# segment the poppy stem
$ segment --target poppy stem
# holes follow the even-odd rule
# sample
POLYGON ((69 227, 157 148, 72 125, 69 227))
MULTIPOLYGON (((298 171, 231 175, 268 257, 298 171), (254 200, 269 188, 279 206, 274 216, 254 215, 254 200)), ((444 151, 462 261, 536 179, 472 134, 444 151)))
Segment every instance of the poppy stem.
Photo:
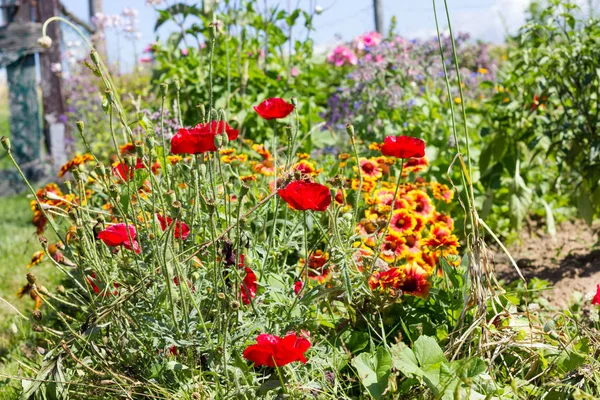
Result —
POLYGON ((381 251, 381 246, 385 238, 387 232, 389 228, 393 214, 402 177, 403 173, 404 163, 404 159, 400 159, 401 161, 401 167, 400 172, 397 179, 396 186, 393 199, 392 200, 391 207, 386 225, 381 231, 381 235, 379 239, 376 244, 375 253, 374 251, 373 259, 369 271, 369 275, 371 275, 373 271, 376 261, 381 251))
POLYGON ((279 366, 278 366, 273 357, 273 362, 275 366, 276 371, 284 394, 287 394, 287 390, 283 380, 283 377, 280 370, 279 366))
POLYGON ((309 259, 308 238, 307 240, 308 234, 307 213, 306 209, 304 212, 303 210, 304 228, 303 230, 304 236, 305 255, 304 272, 303 270, 304 276, 304 284, 301 290, 298 294, 297 298, 299 298, 302 293, 308 286, 308 271, 309 259))

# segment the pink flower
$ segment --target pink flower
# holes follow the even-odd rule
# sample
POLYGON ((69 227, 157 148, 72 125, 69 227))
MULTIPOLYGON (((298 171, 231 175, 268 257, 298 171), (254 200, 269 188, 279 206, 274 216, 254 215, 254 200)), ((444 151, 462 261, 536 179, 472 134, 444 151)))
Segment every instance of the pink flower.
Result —
POLYGON ((359 36, 355 39, 355 45, 358 50, 363 50, 370 47, 376 46, 380 44, 382 40, 382 35, 377 32, 370 32, 363 35, 359 36))
POLYGON ((344 46, 337 46, 333 51, 333 52, 329 54, 328 58, 328 62, 338 67, 342 66, 346 64, 352 65, 356 65, 358 63, 358 59, 355 53, 350 49, 344 46))
POLYGON ((181 50, 181 54, 182 56, 186 56, 190 53, 189 52, 187 48, 182 48, 181 50))
POLYGON ((299 74, 299 72, 297 68, 296 67, 292 67, 291 72, 291 76, 294 77, 298 76, 299 74))
POLYGON ((205 46, 207 46, 205 42, 202 42, 200 45, 200 49, 203 49, 207 47, 205 46))
POLYGON ((142 63, 151 63, 153 60, 153 58, 149 56, 143 56, 138 60, 142 63))

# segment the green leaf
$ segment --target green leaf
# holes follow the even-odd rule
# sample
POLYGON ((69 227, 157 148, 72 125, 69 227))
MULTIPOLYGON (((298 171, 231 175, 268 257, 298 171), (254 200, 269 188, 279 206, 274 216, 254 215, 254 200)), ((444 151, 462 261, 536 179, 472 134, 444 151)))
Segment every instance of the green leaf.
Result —
POLYGON ((515 174, 510 187, 510 195, 509 206, 511 214, 511 223, 515 226, 516 232, 521 229, 523 221, 527 215, 532 202, 532 193, 531 189, 527 187, 523 179, 520 174, 519 167, 519 160, 516 161, 515 174))
POLYGON ((391 351, 392 363, 393 367, 399 371, 403 374, 407 376, 411 376, 412 375, 422 377, 424 373, 419 366, 416 358, 412 350, 404 343, 401 342, 392 346, 391 347, 391 351))
POLYGON ((166 369, 169 370, 177 371, 184 370, 188 369, 188 367, 176 361, 173 360, 166 363, 166 369))
POLYGON ((413 347, 413 351, 419 363, 424 369, 430 366, 447 361, 442 350, 435 339, 427 336, 420 336, 415 342, 413 347))
POLYGON ((362 384, 366 387, 370 394, 376 399, 380 399, 387 388, 389 376, 391 372, 392 362, 390 354, 385 348, 380 347, 374 355, 369 353, 362 353, 351 361, 352 365, 357 371, 362 384))
POLYGON ((578 197, 577 201, 577 205, 579 214, 586 222, 590 227, 593 220, 593 209, 590 200, 589 196, 585 193, 581 193, 578 197))
POLYGON ((546 226, 548 234, 552 237, 556 237, 556 229, 555 222, 551 206, 543 199, 541 199, 541 201, 544 207, 546 214, 546 226))

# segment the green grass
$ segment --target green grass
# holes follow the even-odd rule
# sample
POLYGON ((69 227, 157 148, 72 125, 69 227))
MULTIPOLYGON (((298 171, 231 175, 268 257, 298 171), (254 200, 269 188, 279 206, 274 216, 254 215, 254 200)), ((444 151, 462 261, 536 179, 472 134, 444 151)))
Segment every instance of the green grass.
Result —
MULTIPOLYGON (((30 317, 34 306, 33 302, 28 296, 21 299, 16 297, 16 291, 26 283, 26 274, 30 271, 36 275, 38 282, 51 290, 55 287, 59 280, 60 274, 47 260, 29 270, 27 266, 33 253, 41 248, 31 221, 32 215, 29 205, 29 199, 24 195, 0 198, 0 297, 10 303, 26 317, 30 317)), ((31 330, 31 323, 25 320, 10 306, 0 299, 0 399, 14 398, 21 383, 17 380, 8 380, 2 375, 21 375, 25 370, 14 360, 17 355, 22 359, 24 355, 30 358, 35 356, 35 339, 31 330)))

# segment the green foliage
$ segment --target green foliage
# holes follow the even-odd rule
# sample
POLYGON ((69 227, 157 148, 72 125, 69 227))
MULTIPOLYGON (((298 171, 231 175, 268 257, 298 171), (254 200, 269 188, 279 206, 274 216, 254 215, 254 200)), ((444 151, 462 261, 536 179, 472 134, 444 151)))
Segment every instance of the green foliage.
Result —
POLYGON ((579 215, 589 223, 600 213, 600 139, 599 98, 600 78, 597 61, 600 57, 600 20, 584 17, 579 9, 572 4, 554 0, 546 6, 539 4, 532 8, 532 15, 507 47, 507 59, 500 71, 501 86, 490 100, 484 103, 481 133, 484 143, 479 163, 482 176, 481 182, 489 200, 497 205, 490 209, 496 216, 510 214, 512 225, 519 229, 530 212, 545 217, 549 231, 553 230, 555 212, 564 213, 564 207, 571 205, 579 209, 579 215), (504 207, 508 200, 509 208, 504 207))
MULTIPOLYGON (((178 97, 172 89, 169 99, 176 102, 179 98, 183 122, 187 126, 196 124, 198 120, 198 106, 202 104, 225 110, 230 119, 240 126, 242 136, 258 141, 266 139, 265 134, 266 122, 258 118, 251 108, 269 97, 302 98, 301 107, 298 111, 303 129, 310 130, 321 120, 320 115, 324 110, 329 90, 343 75, 332 70, 325 64, 316 60, 313 51, 313 40, 309 37, 313 29, 313 14, 297 9, 288 11, 276 6, 263 11, 256 0, 245 0, 237 4, 225 3, 216 23, 212 18, 212 9, 205 10, 195 6, 177 4, 160 11, 160 16, 156 28, 168 20, 175 21, 181 26, 181 32, 174 32, 166 43, 153 46, 153 82, 157 86, 164 82, 182 82, 178 97)), ((310 140, 305 145, 311 150, 310 140)), ((321 147, 328 143, 316 143, 321 147)))

